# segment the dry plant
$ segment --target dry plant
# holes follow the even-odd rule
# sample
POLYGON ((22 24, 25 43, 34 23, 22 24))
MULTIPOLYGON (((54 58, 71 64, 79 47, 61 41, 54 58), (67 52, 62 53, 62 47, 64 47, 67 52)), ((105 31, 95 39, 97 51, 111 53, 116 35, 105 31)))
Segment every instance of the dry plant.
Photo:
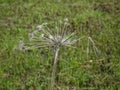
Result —
MULTIPOLYGON (((61 20, 54 28, 53 26, 46 23, 44 23, 36 27, 36 29, 31 33, 29 33, 29 43, 23 43, 23 41, 20 41, 18 48, 21 50, 25 51, 30 49, 32 48, 36 48, 51 47, 54 49, 54 60, 52 72, 51 81, 51 88, 49 89, 54 90, 55 80, 55 75, 57 66, 58 58, 57 60, 59 52, 60 48, 60 47, 65 46, 71 47, 74 48, 73 46, 70 46, 75 43, 79 40, 85 38, 83 37, 80 38, 76 37, 76 33, 75 32, 71 32, 67 27, 70 25, 67 18, 62 22, 61 20)), ((88 59, 89 47, 89 42, 91 41, 93 43, 93 47, 95 51, 98 51, 94 43, 94 42, 91 37, 88 37, 88 42, 87 53, 87 57, 88 59)))

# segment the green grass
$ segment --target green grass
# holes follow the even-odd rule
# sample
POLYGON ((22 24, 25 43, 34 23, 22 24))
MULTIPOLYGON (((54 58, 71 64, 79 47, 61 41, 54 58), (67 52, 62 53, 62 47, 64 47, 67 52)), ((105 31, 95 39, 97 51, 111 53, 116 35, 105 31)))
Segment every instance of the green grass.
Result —
MULTIPOLYGON (((99 57, 96 57, 94 53, 90 53, 88 62, 86 59, 86 50, 87 40, 83 40, 74 45, 78 48, 75 49, 64 47, 60 50, 59 60, 56 77, 56 90, 80 90, 84 89, 87 90, 91 89, 100 90, 119 90, 120 86, 120 56, 120 15, 119 10, 120 12, 120 6, 118 0, 103 0, 105 1, 97 0, 18 0, 0 0, 0 90, 49 90, 50 86, 50 82, 52 69, 53 51, 49 48, 50 49, 40 48, 39 50, 35 50, 27 52, 15 51, 12 49, 18 44, 19 40, 27 41, 29 32, 33 31, 36 26, 45 22, 56 22, 63 19, 67 17, 69 20, 71 25, 71 29, 76 31, 79 35, 84 36, 91 36, 95 42, 100 51, 102 52, 99 57), (91 59, 94 62, 90 62, 91 59)), ((91 50, 92 52, 92 47, 91 50)))

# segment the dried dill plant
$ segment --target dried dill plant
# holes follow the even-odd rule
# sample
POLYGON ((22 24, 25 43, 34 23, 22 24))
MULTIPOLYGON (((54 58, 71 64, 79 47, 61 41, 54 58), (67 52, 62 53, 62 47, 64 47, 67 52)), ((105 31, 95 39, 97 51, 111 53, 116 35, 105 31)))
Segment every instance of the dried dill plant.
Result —
MULTIPOLYGON (((54 61, 52 70, 51 83, 51 88, 49 89, 54 90, 55 79, 55 75, 57 66, 58 58, 57 60, 59 52, 60 48, 60 47, 65 46, 72 47, 74 46, 70 46, 75 43, 79 40, 83 38, 83 37, 80 38, 76 37, 76 33, 75 32, 71 32, 68 28, 70 25, 67 18, 63 20, 65 21, 63 22, 61 21, 57 23, 48 24, 49 23, 44 23, 36 27, 36 28, 33 32, 29 33, 29 42, 25 44, 23 41, 20 41, 19 43, 19 47, 18 45, 19 50, 23 50, 24 51, 28 50, 32 48, 38 48, 49 47, 53 48, 54 52, 54 58, 53 62, 54 61), (52 25, 54 24, 54 26, 52 25)), ((97 48, 95 46, 95 45, 91 37, 88 37, 88 44, 89 46, 89 42, 90 40, 93 44, 94 49, 96 52, 97 48)), ((87 50, 87 58, 88 56, 89 50, 88 45, 87 50)))

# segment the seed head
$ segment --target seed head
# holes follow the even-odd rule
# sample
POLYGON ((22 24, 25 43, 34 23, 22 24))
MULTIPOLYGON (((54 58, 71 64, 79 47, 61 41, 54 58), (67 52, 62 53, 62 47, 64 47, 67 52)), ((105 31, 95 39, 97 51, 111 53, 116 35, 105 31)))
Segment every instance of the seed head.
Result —
POLYGON ((40 25, 37 26, 35 30, 31 33, 29 35, 29 42, 26 44, 30 46, 29 47, 35 48, 48 47, 58 47, 67 46, 72 47, 70 46, 79 40, 79 38, 76 38, 76 34, 75 32, 71 32, 68 28, 70 24, 69 23, 67 17, 64 21, 64 22, 61 21, 56 24, 57 23, 52 24, 44 23, 40 25), (55 27, 52 26, 55 25, 55 27))

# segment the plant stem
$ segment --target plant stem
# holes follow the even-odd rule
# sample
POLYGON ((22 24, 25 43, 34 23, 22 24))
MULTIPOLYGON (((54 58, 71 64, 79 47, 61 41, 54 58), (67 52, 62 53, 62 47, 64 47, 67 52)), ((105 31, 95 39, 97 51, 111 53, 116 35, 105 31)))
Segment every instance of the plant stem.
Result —
POLYGON ((59 48, 57 48, 55 49, 54 60, 52 72, 51 83, 51 89, 49 90, 54 90, 55 77, 56 70, 57 66, 57 59, 59 51, 59 48))

